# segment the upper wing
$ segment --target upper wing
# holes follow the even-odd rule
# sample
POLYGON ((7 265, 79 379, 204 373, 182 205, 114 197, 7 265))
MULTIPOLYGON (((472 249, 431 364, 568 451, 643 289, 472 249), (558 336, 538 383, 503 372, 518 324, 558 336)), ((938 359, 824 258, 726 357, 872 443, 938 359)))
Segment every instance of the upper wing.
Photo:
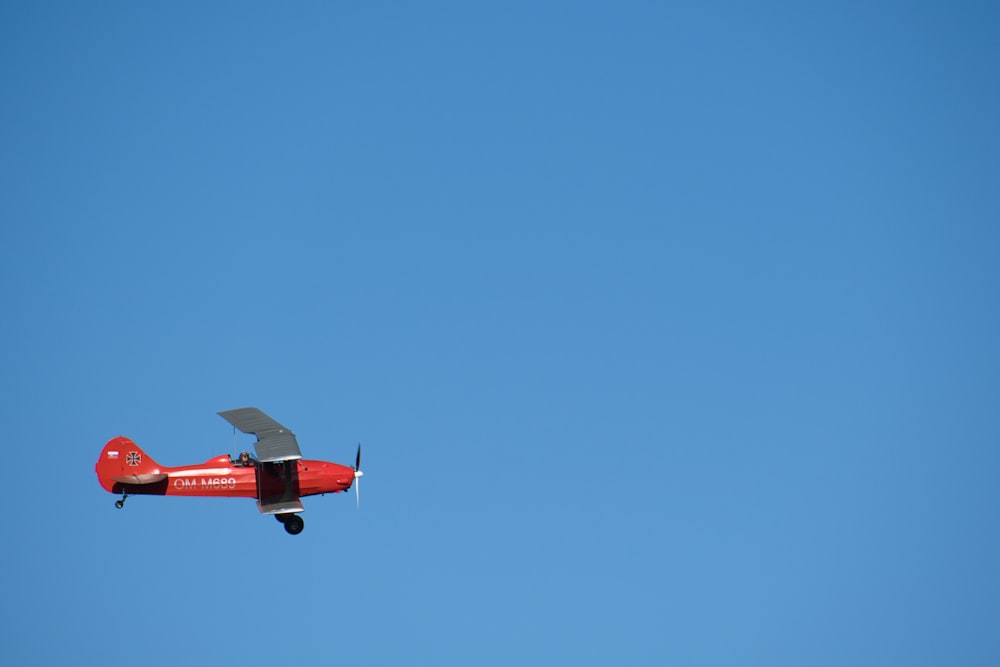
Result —
POLYGON ((294 435, 291 430, 283 426, 255 407, 246 407, 217 413, 242 432, 256 435, 258 439, 255 445, 258 459, 262 462, 271 462, 301 459, 302 455, 294 435))

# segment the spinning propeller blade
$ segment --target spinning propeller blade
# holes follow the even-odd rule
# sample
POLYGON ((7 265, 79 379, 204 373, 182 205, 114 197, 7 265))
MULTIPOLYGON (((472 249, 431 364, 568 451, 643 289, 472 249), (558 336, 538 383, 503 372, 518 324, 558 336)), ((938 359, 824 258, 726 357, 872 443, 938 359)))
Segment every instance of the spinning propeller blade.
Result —
POLYGON ((356 496, 357 508, 360 508, 360 493, 359 489, 360 479, 364 474, 360 469, 361 447, 359 442, 355 463, 354 472, 356 496))

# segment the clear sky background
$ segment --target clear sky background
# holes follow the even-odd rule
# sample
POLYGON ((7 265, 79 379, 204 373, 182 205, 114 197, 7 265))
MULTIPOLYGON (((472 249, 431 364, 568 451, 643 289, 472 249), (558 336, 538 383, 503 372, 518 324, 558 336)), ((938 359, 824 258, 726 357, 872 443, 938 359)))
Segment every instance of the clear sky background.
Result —
POLYGON ((1000 11, 990 2, 731 3, 374 2, 4 3, 0 8, 0 396, 6 456, 0 641, 10 664, 709 665, 1000 665, 1000 319, 1000 11), (164 465, 190 464, 252 444, 214 413, 254 405, 295 430, 305 456, 350 463, 359 440, 365 447, 360 512, 350 496, 305 498, 305 532, 292 538, 248 500, 134 497, 118 512, 92 470, 105 441, 124 433, 164 465))

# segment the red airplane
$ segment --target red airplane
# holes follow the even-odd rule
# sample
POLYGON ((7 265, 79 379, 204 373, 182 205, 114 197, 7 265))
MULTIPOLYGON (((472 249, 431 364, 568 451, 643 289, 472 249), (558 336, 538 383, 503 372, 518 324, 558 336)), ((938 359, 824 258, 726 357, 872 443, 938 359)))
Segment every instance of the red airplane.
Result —
POLYGON ((256 408, 249 407, 217 413, 241 431, 256 436, 256 459, 244 452, 235 460, 223 454, 198 465, 168 467, 158 464, 129 438, 119 436, 107 442, 95 466, 100 485, 110 493, 123 494, 114 504, 120 510, 129 495, 156 495, 238 497, 256 498, 261 513, 274 515, 290 535, 300 534, 305 523, 298 513, 304 511, 300 497, 346 491, 354 484, 359 505, 358 485, 353 483, 364 474, 360 471, 360 444, 354 468, 330 462, 303 459, 294 433, 256 408))

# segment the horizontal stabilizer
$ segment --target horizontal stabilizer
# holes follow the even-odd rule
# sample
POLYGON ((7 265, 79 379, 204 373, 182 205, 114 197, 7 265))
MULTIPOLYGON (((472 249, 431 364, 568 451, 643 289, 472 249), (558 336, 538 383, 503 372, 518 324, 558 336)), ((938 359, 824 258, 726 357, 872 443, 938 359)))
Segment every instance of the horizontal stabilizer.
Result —
POLYGON ((137 485, 155 484, 163 481, 167 479, 167 474, 163 473, 156 473, 154 474, 137 474, 120 476, 112 478, 115 483, 137 485))

